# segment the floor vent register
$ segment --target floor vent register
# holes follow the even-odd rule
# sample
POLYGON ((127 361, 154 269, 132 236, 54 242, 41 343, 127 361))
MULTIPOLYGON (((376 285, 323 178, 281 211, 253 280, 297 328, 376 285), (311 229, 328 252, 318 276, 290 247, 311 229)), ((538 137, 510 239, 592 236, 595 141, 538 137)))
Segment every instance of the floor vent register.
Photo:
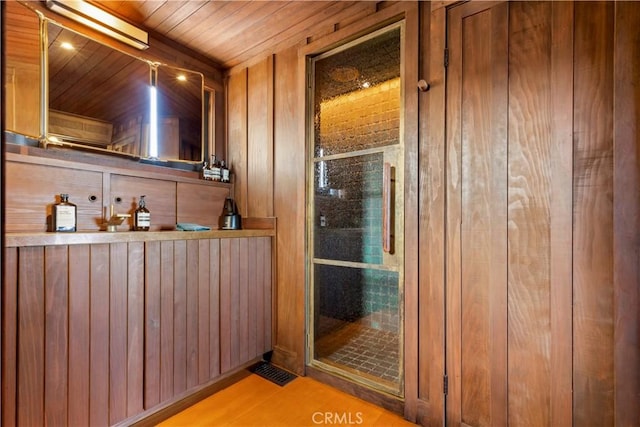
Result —
POLYGON ((250 368, 250 371, 280 386, 283 386, 298 377, 296 375, 274 366, 267 362, 261 361, 256 364, 250 368))

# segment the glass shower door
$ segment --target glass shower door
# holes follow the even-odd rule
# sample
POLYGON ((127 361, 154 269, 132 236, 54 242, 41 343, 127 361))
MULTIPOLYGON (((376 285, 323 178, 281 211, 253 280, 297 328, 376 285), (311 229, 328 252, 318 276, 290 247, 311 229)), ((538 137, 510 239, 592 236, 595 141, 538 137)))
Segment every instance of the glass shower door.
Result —
POLYGON ((312 74, 313 159, 309 173, 309 248, 310 318, 309 363, 313 366, 342 376, 375 389, 398 395, 402 395, 402 329, 403 199, 402 172, 400 46, 402 26, 395 25, 350 44, 312 59, 309 66, 312 74))

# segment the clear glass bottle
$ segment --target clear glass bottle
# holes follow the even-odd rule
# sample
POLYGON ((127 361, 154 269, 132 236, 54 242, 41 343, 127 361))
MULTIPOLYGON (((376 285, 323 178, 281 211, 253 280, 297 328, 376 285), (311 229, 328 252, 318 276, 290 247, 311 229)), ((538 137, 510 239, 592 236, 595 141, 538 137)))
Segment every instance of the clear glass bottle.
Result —
POLYGON ((140 196, 138 208, 134 211, 134 231, 148 231, 150 228, 150 212, 146 206, 145 195, 140 196))
POLYGON ((73 232, 77 231, 77 206, 74 204, 68 201, 68 194, 62 193, 60 196, 60 202, 55 204, 54 205, 52 211, 52 230, 56 232, 73 232))
POLYGON ((230 172, 224 160, 222 160, 221 163, 221 182, 228 183, 230 182, 230 172))
POLYGON ((212 173, 212 180, 215 181, 221 181, 221 170, 219 162, 216 160, 216 156, 212 154, 211 159, 211 161, 210 165, 212 173))

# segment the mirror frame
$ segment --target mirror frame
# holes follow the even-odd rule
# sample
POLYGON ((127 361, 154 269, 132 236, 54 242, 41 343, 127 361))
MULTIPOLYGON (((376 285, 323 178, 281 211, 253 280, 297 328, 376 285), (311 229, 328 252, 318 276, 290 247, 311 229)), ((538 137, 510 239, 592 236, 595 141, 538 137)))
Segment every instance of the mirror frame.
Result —
MULTIPOLYGON (((106 154, 114 156, 122 156, 142 162, 180 168, 196 168, 202 165, 208 153, 209 141, 208 128, 211 120, 207 106, 206 88, 204 74, 198 71, 174 66, 134 55, 111 45, 97 40, 82 32, 64 25, 48 16, 38 13, 40 26, 41 88, 41 100, 40 143, 45 149, 49 146, 67 147, 79 150, 106 154), (145 156, 149 151, 148 145, 137 155, 107 149, 100 147, 69 141, 60 141, 49 133, 49 35, 48 26, 49 22, 63 29, 74 33, 117 52, 145 63, 149 66, 149 87, 157 86, 157 76, 158 70, 167 69, 186 72, 198 75, 200 86, 200 160, 185 160, 174 158, 168 158, 145 156)), ((150 110, 151 95, 148 96, 147 103, 150 110)), ((142 132, 141 138, 144 138, 144 132, 142 132)), ((147 135, 151 133, 148 129, 147 135)))

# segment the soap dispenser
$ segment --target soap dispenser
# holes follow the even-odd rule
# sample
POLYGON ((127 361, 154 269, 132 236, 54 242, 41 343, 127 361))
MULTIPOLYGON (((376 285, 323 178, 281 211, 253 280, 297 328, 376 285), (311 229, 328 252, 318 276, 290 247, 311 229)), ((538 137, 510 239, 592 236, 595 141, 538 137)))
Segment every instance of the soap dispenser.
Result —
POLYGON ((134 231, 148 231, 150 227, 150 213, 146 205, 145 199, 145 195, 140 196, 138 208, 134 211, 134 231))

